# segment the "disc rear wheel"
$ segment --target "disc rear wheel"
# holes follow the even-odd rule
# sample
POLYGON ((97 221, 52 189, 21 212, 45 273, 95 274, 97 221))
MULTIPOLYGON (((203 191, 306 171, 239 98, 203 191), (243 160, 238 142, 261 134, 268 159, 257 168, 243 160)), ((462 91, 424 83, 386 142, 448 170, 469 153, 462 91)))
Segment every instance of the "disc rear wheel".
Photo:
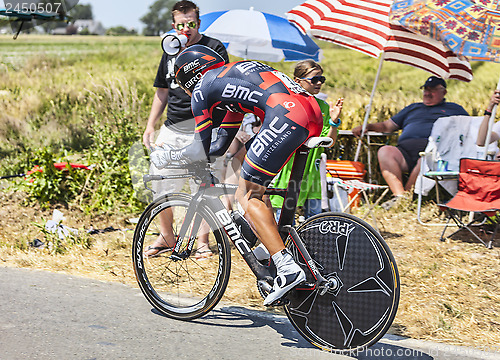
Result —
MULTIPOLYGON (((381 338, 389 328, 395 316, 399 300, 399 276, 393 255, 380 234, 365 222, 351 215, 342 213, 326 213, 310 218, 297 229, 298 233, 322 276, 333 283, 337 284, 336 288, 330 288, 322 294, 322 289, 312 286, 300 286, 288 295, 289 302, 284 308, 291 322, 302 335, 314 345, 326 350, 344 352, 362 349, 373 344, 381 338)), ((288 237, 287 246, 296 260, 303 268, 307 275, 307 284, 314 284, 315 280, 308 266, 297 250, 292 240, 288 237)))

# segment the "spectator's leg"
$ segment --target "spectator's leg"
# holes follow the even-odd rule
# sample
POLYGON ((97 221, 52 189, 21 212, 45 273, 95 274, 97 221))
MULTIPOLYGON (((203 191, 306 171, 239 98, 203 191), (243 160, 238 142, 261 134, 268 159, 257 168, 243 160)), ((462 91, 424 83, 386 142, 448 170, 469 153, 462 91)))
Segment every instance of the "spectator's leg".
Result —
POLYGON ((419 159, 416 166, 413 168, 411 172, 407 182, 406 181, 405 188, 404 186, 405 191, 409 191, 412 189, 416 182, 416 180, 419 174, 420 170, 421 159, 419 159))
POLYGON ((406 161, 402 154, 397 147, 387 145, 380 148, 378 152, 378 160, 382 175, 384 178, 390 189, 395 196, 402 196, 405 192, 405 188, 403 184, 403 173, 408 171, 406 161))

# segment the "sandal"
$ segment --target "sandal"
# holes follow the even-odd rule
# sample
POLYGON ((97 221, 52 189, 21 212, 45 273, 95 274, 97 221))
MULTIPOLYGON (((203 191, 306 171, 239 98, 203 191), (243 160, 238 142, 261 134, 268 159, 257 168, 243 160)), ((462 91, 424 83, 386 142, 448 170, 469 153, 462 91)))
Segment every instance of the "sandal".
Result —
POLYGON ((194 256, 196 260, 201 260, 210 258, 213 254, 211 250, 209 249, 205 250, 198 250, 195 252, 195 256, 194 256))
POLYGON ((163 253, 170 251, 174 248, 172 247, 163 245, 157 246, 150 246, 152 245, 148 246, 147 247, 144 252, 144 256, 147 258, 153 258, 158 256, 163 253), (155 253, 151 254, 147 254, 145 253, 150 251, 156 251, 155 253))

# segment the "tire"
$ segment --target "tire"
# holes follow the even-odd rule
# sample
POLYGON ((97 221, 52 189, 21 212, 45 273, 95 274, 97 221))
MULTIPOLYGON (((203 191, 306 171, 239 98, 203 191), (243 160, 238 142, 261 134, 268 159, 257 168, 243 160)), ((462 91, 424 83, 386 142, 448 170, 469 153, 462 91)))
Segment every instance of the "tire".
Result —
MULTIPOLYGON (((181 260, 176 260, 171 257, 172 252, 166 252, 156 257, 144 257, 144 249, 156 240, 160 233, 158 214, 168 209, 173 211, 173 233, 177 235, 183 222, 192 197, 186 194, 170 194, 162 197, 150 204, 141 216, 135 230, 133 244, 133 261, 136 278, 144 295, 154 308, 168 317, 181 320, 190 320, 201 317, 213 309, 223 295, 229 279, 230 271, 230 248, 226 233, 219 225, 214 214, 210 208, 204 204, 200 205, 198 213, 209 226, 209 246, 213 254, 211 257, 198 260, 195 257, 197 242, 195 242, 193 250, 190 256, 181 260)), ((183 241, 179 254, 187 248, 187 240, 183 241)), ((192 220, 187 235, 191 234, 192 220)))
MULTIPOLYGON (((297 229, 298 233, 320 272, 327 279, 334 277, 341 283, 335 291, 329 290, 322 296, 314 286, 298 288, 288 294, 289 303, 284 307, 288 318, 301 335, 314 345, 324 350, 341 353, 356 353, 377 342, 388 330, 396 314, 399 300, 400 286, 398 270, 392 253, 380 234, 365 222, 351 215, 342 213, 326 213, 310 218, 297 229)), ((296 248, 290 236, 287 240, 287 246, 296 260, 307 273, 307 283, 314 284, 314 278, 296 248)))

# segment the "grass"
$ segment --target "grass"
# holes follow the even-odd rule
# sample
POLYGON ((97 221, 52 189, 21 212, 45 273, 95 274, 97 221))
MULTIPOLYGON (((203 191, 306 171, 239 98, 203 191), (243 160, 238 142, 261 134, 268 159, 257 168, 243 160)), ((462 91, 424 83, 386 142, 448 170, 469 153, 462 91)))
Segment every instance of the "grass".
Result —
MULTIPOLYGON (((7 266, 24 267, 71 273, 136 285, 130 258, 131 231, 121 231, 89 236, 79 236, 66 241, 58 241, 42 230, 53 209, 58 208, 66 214, 65 225, 81 229, 113 227, 123 229, 132 228, 125 219, 139 215, 144 205, 135 198, 128 162, 129 149, 140 141, 154 93, 153 82, 161 53, 159 39, 140 37, 58 37, 21 35, 15 42, 9 35, 0 37, 0 175, 24 173, 38 163, 46 166, 55 161, 73 161, 96 165, 91 171, 58 174, 46 171, 30 183, 21 179, 0 182, 0 263, 7 266), (36 238, 53 245, 36 250, 28 244, 36 238)), ((414 204, 408 204, 408 208, 387 212, 377 209, 382 233, 395 255, 402 276, 401 303, 392 331, 401 335, 455 344, 483 346, 500 343, 499 249, 487 250, 482 245, 459 238, 442 243, 437 240, 441 229, 425 227, 417 223, 414 204)), ((345 98, 341 129, 349 129, 362 123, 379 60, 321 42, 325 57, 322 62, 327 80, 324 90, 332 101, 341 96, 345 98)), ((421 99, 420 86, 430 74, 403 64, 385 62, 370 115, 370 122, 385 120, 405 106, 421 99)), ((481 114, 495 85, 499 66, 492 63, 472 63, 475 79, 469 83, 448 80, 448 100, 459 103, 472 115, 481 114)), ((262 308, 254 278, 239 257, 234 257, 232 278, 224 299, 248 306, 262 308)), ((271 66, 291 75, 294 63, 271 63, 271 66)), ((429 203, 425 209, 428 215, 436 211, 429 203)))

